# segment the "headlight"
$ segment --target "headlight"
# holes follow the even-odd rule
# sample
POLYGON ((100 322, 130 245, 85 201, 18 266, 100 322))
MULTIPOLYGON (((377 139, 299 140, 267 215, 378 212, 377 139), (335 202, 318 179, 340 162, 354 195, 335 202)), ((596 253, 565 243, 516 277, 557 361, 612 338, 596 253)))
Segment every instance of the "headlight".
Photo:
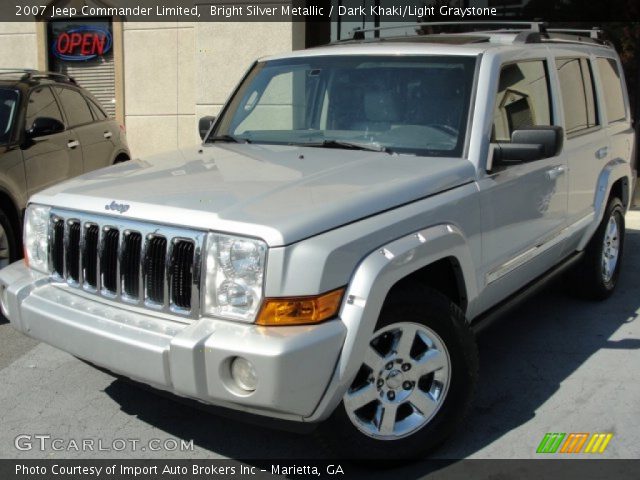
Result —
POLYGON ((33 269, 45 273, 50 273, 49 266, 48 238, 49 230, 50 207, 35 205, 29 205, 25 213, 24 230, 24 246, 25 260, 28 266, 33 269))
POLYGON ((204 289, 204 306, 205 314, 242 321, 250 322, 254 320, 263 298, 263 282, 267 245, 261 240, 211 233, 208 237, 207 243, 206 274, 204 289))

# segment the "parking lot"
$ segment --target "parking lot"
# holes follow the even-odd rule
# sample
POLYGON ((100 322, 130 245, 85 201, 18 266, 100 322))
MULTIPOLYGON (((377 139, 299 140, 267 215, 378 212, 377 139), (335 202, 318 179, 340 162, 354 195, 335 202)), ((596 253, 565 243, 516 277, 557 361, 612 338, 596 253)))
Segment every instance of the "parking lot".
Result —
MULTIPOLYGON (((589 303, 566 296, 560 282, 533 298, 480 335, 481 377, 474 406, 463 427, 433 456, 451 458, 533 458, 538 445, 546 432, 611 432, 613 437, 603 456, 609 458, 640 458, 640 384, 637 380, 640 359, 640 210, 627 215, 627 239, 624 264, 618 291, 613 298, 604 303, 589 303)), ((217 416, 183 405, 97 371, 69 355, 17 333, 1 318, 0 332, 0 458, 233 458, 296 459, 322 458, 327 455, 312 437, 266 429, 217 416), (70 439, 79 442, 84 439, 99 439, 110 448, 116 439, 135 439, 139 441, 135 450, 130 444, 122 451, 78 451, 64 447, 70 439), (20 435, 46 435, 63 440, 61 451, 48 448, 41 452, 35 442, 31 450, 15 448, 15 439, 20 435), (193 450, 171 449, 173 443, 164 444, 167 439, 193 440, 193 450), (151 439, 160 439, 158 451, 147 448, 151 439)))

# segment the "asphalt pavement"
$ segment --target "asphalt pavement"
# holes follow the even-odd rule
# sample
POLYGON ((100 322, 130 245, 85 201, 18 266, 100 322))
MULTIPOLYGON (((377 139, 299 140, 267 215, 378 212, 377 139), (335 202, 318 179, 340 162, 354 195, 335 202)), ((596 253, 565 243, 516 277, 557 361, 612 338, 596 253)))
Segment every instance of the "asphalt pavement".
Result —
MULTIPOLYGON (((535 458, 537 446, 547 432, 613 433, 612 438, 601 458, 640 458, 640 318, 640 210, 627 215, 627 242, 619 288, 611 299, 600 304, 583 301, 568 296, 559 282, 528 301, 479 335, 481 375, 473 409, 457 433, 433 455, 440 458, 535 458)), ((66 353, 22 336, 0 318, 0 458, 174 458, 303 459, 328 457, 313 437, 268 429, 213 415, 160 396, 96 370, 66 353), (100 441, 100 449, 78 451, 83 440, 100 441), (180 439, 187 441, 184 451, 178 446, 180 439), (133 440, 123 450, 121 441, 133 440), (53 449, 50 441, 59 440, 53 449)))

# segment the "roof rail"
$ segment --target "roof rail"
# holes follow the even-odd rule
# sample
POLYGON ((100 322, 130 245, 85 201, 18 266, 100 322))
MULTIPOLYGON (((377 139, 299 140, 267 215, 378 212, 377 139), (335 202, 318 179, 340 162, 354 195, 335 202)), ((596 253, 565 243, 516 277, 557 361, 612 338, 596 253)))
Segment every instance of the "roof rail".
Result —
POLYGON ((75 84, 77 83, 75 79, 64 73, 48 71, 40 71, 35 69, 21 68, 23 69, 15 68, 0 68, 0 75, 16 74, 20 75, 20 80, 24 81, 40 79, 44 78, 60 80, 75 84))
POLYGON ((60 72, 44 71, 26 69, 22 78, 22 80, 33 80, 45 78, 48 79, 55 79, 75 84, 77 83, 74 78, 66 74, 60 72))
MULTIPOLYGON (((517 32, 527 30, 534 32, 546 32, 546 23, 537 21, 457 21, 443 21, 441 22, 419 22, 414 24, 365 28, 356 27, 351 32, 351 37, 344 40, 361 40, 365 38, 365 34, 369 32, 377 32, 391 30, 404 29, 415 27, 416 33, 419 33, 423 27, 450 27, 473 26, 488 27, 490 26, 499 27, 504 30, 517 32), (505 28, 510 26, 516 28, 505 28)), ((470 27, 469 33, 478 31, 470 27)))

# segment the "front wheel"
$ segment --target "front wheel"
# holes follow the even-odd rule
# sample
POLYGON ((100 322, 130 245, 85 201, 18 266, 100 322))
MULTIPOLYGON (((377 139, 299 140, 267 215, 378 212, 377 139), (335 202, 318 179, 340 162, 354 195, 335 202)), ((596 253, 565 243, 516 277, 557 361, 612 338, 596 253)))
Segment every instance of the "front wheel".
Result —
POLYGON ((427 290, 421 295, 422 301, 415 303, 415 297, 408 302, 392 304, 383 309, 374 333, 369 340, 363 363, 341 403, 332 416, 318 428, 319 435, 339 456, 348 458, 405 459, 418 458, 445 440, 464 416, 470 403, 478 371, 477 350, 473 336, 466 324, 463 312, 454 304, 437 292, 427 290))

